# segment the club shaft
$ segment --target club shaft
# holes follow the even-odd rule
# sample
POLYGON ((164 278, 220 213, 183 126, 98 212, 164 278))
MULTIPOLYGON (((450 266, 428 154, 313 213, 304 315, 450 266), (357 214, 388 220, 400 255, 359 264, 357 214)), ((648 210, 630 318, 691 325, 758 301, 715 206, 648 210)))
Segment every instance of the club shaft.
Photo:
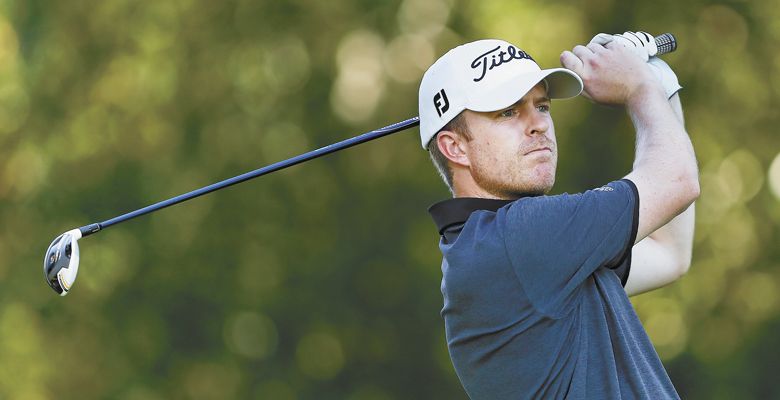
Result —
POLYGON ((99 223, 95 223, 79 228, 83 236, 90 235, 113 225, 189 200, 242 182, 304 162, 363 143, 395 133, 414 127, 419 125, 419 117, 414 117, 409 119, 386 126, 306 153, 254 170, 198 189, 145 207, 104 221, 99 223))

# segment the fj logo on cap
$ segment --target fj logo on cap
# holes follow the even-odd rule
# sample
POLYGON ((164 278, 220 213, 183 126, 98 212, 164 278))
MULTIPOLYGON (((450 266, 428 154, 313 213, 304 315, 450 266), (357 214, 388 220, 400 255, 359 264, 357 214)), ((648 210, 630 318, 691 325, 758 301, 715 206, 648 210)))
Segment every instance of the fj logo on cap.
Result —
POLYGON ((525 52, 511 45, 507 47, 505 51, 501 49, 500 45, 476 57, 470 66, 474 69, 480 71, 480 75, 472 80, 475 82, 479 82, 484 78, 488 71, 503 64, 514 60, 527 59, 533 61, 532 57, 525 52), (488 58, 490 58, 490 64, 488 67, 488 58))
POLYGON ((433 99, 433 103, 440 118, 449 108, 449 102, 446 93, 443 89, 435 95, 433 99))

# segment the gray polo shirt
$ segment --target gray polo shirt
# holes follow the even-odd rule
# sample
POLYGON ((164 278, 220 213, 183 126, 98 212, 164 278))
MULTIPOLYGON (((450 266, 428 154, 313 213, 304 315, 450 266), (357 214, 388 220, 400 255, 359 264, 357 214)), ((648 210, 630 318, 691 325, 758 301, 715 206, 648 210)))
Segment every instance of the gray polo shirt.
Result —
POLYGON ((679 399, 678 395, 642 326, 623 288, 630 269, 630 258, 638 223, 639 197, 635 186, 630 180, 620 180, 582 194, 529 197, 511 201, 459 198, 447 200, 431 207, 430 211, 442 235, 440 245, 443 254, 441 290, 444 298, 443 316, 450 355, 457 374, 471 399, 679 399))

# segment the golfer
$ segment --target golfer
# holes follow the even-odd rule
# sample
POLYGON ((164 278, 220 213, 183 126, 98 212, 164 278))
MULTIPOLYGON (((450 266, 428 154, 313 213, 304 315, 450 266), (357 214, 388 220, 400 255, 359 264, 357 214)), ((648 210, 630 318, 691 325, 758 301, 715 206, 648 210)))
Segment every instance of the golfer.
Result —
MULTIPOLYGON (((481 40, 456 47, 437 60, 424 74, 419 93, 421 145, 427 149, 454 198, 433 205, 429 210, 441 234, 443 315, 448 348, 454 368, 467 394, 474 399, 674 399, 679 397, 627 296, 658 288, 678 279, 690 266, 693 227, 693 203, 699 195, 698 171, 693 148, 684 127, 676 77, 667 65, 654 56, 652 37, 643 33, 626 32, 620 35, 598 35, 591 43, 560 54, 561 68, 541 70, 528 53, 502 40, 481 40), (551 109, 551 99, 575 97, 582 92, 595 103, 624 106, 634 126, 636 141, 633 168, 624 178, 579 194, 546 195, 554 185, 558 150, 551 109)), ((595 153, 585 155, 595 165, 611 154, 595 153)), ((591 135, 602 135, 600 127, 594 125, 591 135)))

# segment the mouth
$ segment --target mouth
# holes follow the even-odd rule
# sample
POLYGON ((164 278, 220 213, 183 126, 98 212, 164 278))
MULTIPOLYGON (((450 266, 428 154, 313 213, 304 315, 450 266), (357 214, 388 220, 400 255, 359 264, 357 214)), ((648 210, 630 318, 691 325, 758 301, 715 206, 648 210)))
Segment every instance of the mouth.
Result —
POLYGON ((527 152, 523 155, 526 155, 543 152, 547 152, 552 153, 552 150, 548 147, 540 147, 542 148, 537 148, 527 152))

